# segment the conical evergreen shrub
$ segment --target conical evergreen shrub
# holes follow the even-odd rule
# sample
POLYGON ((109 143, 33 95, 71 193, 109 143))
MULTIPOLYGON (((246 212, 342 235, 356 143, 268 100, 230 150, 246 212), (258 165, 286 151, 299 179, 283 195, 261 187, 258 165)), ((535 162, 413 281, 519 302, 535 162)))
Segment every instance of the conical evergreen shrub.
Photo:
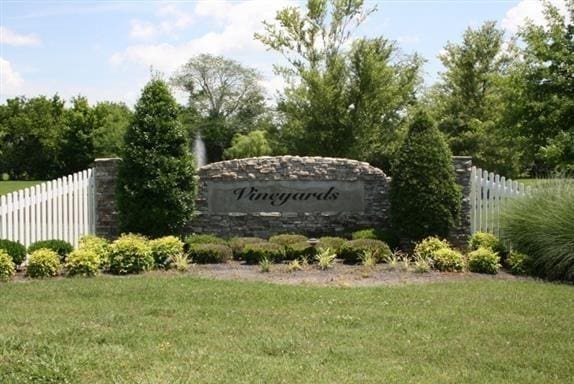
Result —
POLYGON ((403 239, 417 241, 430 236, 446 237, 451 229, 457 224, 461 203, 461 194, 460 187, 456 184, 451 151, 435 123, 425 111, 419 111, 414 115, 406 138, 400 149, 393 165, 390 196, 392 225, 395 232, 403 239))
POLYGON ((138 233, 152 237, 157 237, 180 232, 193 213, 195 193, 195 163, 189 149, 184 130, 178 120, 178 107, 165 82, 159 79, 153 79, 145 87, 135 107, 135 114, 124 138, 123 160, 119 169, 118 186, 118 203, 120 231, 138 233))

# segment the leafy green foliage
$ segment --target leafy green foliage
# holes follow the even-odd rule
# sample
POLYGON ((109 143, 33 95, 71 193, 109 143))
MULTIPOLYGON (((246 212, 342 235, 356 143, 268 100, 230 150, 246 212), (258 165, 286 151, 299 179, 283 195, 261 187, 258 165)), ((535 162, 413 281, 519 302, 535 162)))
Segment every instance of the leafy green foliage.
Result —
POLYGON ((31 252, 29 259, 26 272, 29 277, 36 278, 52 277, 58 275, 61 266, 60 261, 60 256, 53 250, 45 248, 41 248, 31 252))
POLYGON ((147 271, 153 268, 154 262, 151 248, 147 239, 141 235, 129 234, 124 234, 114 241, 110 247, 110 264, 109 269, 112 274, 135 274, 147 271))
POLYGON ((194 207, 195 185, 195 162, 190 153, 184 130, 178 120, 178 107, 166 84, 158 79, 153 79, 144 88, 140 98, 136 104, 134 117, 126 133, 123 154, 123 160, 119 168, 118 183, 118 206, 120 230, 124 232, 133 232, 156 237, 180 232, 192 214, 194 207))
POLYGON ((279 244, 267 242, 262 243, 246 244, 243 249, 241 253, 241 260, 243 260, 249 264, 258 264, 261 260, 265 259, 269 260, 273 262, 278 262, 284 259, 285 255, 285 247, 279 244))
POLYGON ((95 152, 93 138, 93 134, 96 128, 97 123, 92 108, 89 107, 88 100, 84 97, 72 98, 72 108, 66 110, 66 122, 62 134, 62 142, 60 146, 61 171, 65 174, 70 174, 87 169, 95 157, 95 152))
POLYGON ((11 258, 13 262, 16 266, 20 265, 25 260, 26 256, 26 247, 18 242, 5 239, 0 239, 0 249, 6 252, 11 258))
POLYGON ((464 267, 465 267, 463 255, 459 252, 455 250, 448 248, 443 248, 438 250, 433 253, 433 267, 439 271, 448 272, 458 272, 463 271, 464 267))
POLYGON ((469 242, 469 246, 471 250, 476 250, 480 248, 488 248, 500 255, 506 254, 506 249, 502 241, 494 235, 490 233, 482 232, 476 232, 470 237, 469 242))
POLYGON ((275 235, 270 237, 269 240, 270 243, 281 244, 279 245, 287 246, 292 244, 304 242, 308 240, 306 236, 302 235, 294 234, 278 234, 280 235, 275 235))
POLYGON ((451 153, 436 125, 427 113, 419 110, 414 116, 410 124, 407 137, 400 149, 393 167, 394 171, 390 191, 392 229, 401 237, 417 241, 431 235, 446 237, 458 221, 461 202, 461 191, 455 180, 451 153))
POLYGON ((88 251, 96 254, 100 261, 100 268, 106 272, 109 268, 109 260, 110 244, 108 240, 104 238, 93 235, 83 235, 79 240, 79 244, 78 249, 88 251))
POLYGON ((95 156, 107 158, 120 156, 122 152, 123 142, 124 137, 133 115, 133 113, 124 103, 106 102, 97 103, 93 110, 94 118, 97 122, 92 134, 95 156))
POLYGON ((326 236, 319 238, 319 242, 317 246, 321 248, 328 248, 332 249, 335 253, 338 253, 341 247, 347 240, 347 239, 339 237, 326 236))
POLYGON ((490 248, 479 247, 479 248, 473 251, 468 254, 468 266, 470 271, 472 272, 490 274, 497 274, 500 267, 500 259, 499 255, 490 248))
POLYGON ((441 249, 450 249, 451 247, 447 240, 441 240, 439 237, 429 236, 416 244, 414 249, 414 253, 416 257, 421 259, 428 260, 433 260, 435 252, 441 249))
POLYGON ((313 259, 317 252, 317 248, 306 241, 303 241, 295 243, 289 244, 285 246, 285 260, 294 260, 302 258, 313 259))
POLYGON ((246 244, 250 244, 266 242, 264 239, 256 237, 234 237, 229 240, 229 244, 233 251, 234 258, 239 260, 242 251, 246 244))
POLYGON ((98 274, 101 263, 100 257, 96 251, 85 248, 79 248, 70 253, 67 259, 65 266, 68 276, 79 276, 90 277, 98 274))
POLYGON ((184 242, 188 247, 195 244, 214 244, 227 245, 228 242, 224 239, 214 235, 206 234, 192 234, 185 237, 184 242))
POLYGON ((369 239, 359 239, 348 241, 341 246, 339 250, 338 256, 346 262, 349 263, 356 263, 360 261, 365 251, 370 251, 376 253, 377 260, 380 261, 392 254, 392 252, 387 244, 379 240, 369 239))
POLYGON ((232 249, 227 245, 212 243, 198 243, 190 245, 188 252, 188 257, 194 262, 200 264, 206 264, 225 263, 233 258, 233 254, 232 249))
POLYGON ((48 249, 56 252, 59 256, 62 263, 64 262, 69 253, 73 251, 73 246, 69 243, 63 240, 42 240, 31 244, 28 248, 28 253, 32 253, 37 250, 42 249, 48 249))
POLYGON ((15 265, 10 255, 4 250, 0 248, 0 281, 10 280, 15 274, 15 265))
POLYGON ((244 135, 235 135, 231 143, 231 146, 224 151, 223 157, 226 159, 236 159, 253 157, 266 156, 271 154, 272 150, 266 138, 266 133, 260 130, 256 130, 244 135))
POLYGON ((513 250, 528 255, 532 260, 532 273, 537 276, 555 280, 561 280, 574 281, 574 217, 574 184, 571 179, 549 181, 541 184, 531 191, 529 195, 514 199, 510 203, 508 208, 502 212, 501 228, 503 238, 511 243, 513 250))
POLYGON ((184 243, 178 238, 174 236, 166 236, 161 238, 155 239, 150 241, 150 245, 155 264, 156 267, 163 268, 169 268, 169 264, 171 263, 174 258, 181 254, 184 254, 184 243))
POLYGON ((390 231, 379 229, 370 228, 356 231, 352 233, 352 240, 361 239, 374 239, 383 241, 389 245, 393 249, 399 247, 399 240, 395 234, 390 231))
POLYGON ((527 275, 532 273, 532 261, 529 256, 519 252, 515 251, 511 251, 507 260, 508 265, 512 274, 517 275, 527 275))

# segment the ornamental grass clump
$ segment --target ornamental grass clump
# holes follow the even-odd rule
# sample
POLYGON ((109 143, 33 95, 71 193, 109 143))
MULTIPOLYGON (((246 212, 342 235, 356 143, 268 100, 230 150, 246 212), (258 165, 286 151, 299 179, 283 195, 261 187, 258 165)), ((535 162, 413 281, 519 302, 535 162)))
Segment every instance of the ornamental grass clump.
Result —
POLYGON ((70 276, 77 276, 90 277, 98 274, 101 263, 99 255, 93 250, 85 248, 80 248, 73 251, 68 255, 66 264, 65 265, 66 273, 70 276))
POLYGON ((12 259, 8 253, 2 249, 0 249, 0 281, 5 281, 10 279, 14 276, 15 272, 15 265, 12 259))
POLYGON ((27 270, 27 275, 33 278, 41 278, 57 276, 61 267, 59 255, 55 251, 45 248, 41 248, 31 253, 28 261, 27 270))
POLYGON ((170 264, 175 257, 179 255, 184 254, 184 243, 178 238, 174 236, 167 236, 156 239, 150 241, 150 245, 156 268, 168 269, 170 264))
POLYGON ((0 239, 0 249, 6 252, 11 258, 16 267, 17 267, 24 262, 26 255, 26 247, 18 242, 5 239, 0 239))
POLYGON ((444 248, 434 252, 433 260, 433 268, 439 271, 446 272, 460 272, 464 270, 464 259, 463 255, 459 252, 452 249, 444 248))
POLYGON ((147 271, 153 268, 154 262, 151 248, 147 239, 141 235, 129 234, 124 234, 110 245, 110 265, 109 269, 112 274, 135 274, 147 271))
POLYGON ((500 263, 500 256, 490 248, 481 247, 473 251, 468 254, 468 267, 471 272, 481 273, 488 274, 497 274, 501 266, 500 263))
POLYGON ((538 186, 527 195, 515 198, 510 201, 508 206, 502 213, 501 227, 503 239, 510 242, 513 250, 531 257, 531 271, 534 275, 552 280, 574 281, 574 181, 570 179, 554 179, 538 186))
POLYGON ((333 267, 337 254, 329 248, 320 248, 315 258, 317 262, 317 267, 322 270, 325 270, 333 267))

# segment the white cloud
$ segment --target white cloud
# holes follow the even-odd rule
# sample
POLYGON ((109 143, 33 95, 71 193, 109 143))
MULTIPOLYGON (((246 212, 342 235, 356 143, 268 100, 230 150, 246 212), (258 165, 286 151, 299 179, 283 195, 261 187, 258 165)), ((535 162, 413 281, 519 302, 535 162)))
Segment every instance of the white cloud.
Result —
POLYGON ((18 46, 32 46, 40 44, 40 39, 36 36, 32 34, 24 35, 13 31, 4 26, 0 26, 0 43, 9 45, 18 46))
MULTIPOLYGON (((544 7, 542 1, 536 0, 522 0, 514 7, 508 10, 504 18, 501 23, 502 27, 515 34, 519 29, 522 26, 529 20, 535 24, 539 25, 543 25, 545 21, 543 11, 544 7)), ((566 14, 566 5, 565 0, 549 0, 553 5, 557 6, 561 13, 566 14)))
MULTIPOLYGON (((217 55, 250 55, 256 63, 257 59, 254 55, 265 53, 265 47, 259 42, 254 40, 254 33, 263 30, 262 20, 273 20, 277 11, 289 4, 287 0, 267 1, 258 0, 248 1, 238 3, 231 0, 214 1, 199 0, 195 7, 192 15, 184 16, 182 12, 173 6, 166 6, 159 10, 160 16, 169 16, 173 17, 172 31, 176 28, 183 28, 190 24, 192 20, 200 20, 213 25, 213 21, 220 26, 219 31, 206 33, 196 38, 177 44, 167 43, 131 45, 122 52, 115 52, 108 61, 113 65, 131 63, 150 66, 163 71, 172 71, 186 62, 190 57, 202 53, 209 53, 217 55)), ((167 27, 160 24, 160 28, 167 32, 167 27)))
POLYGON ((153 37, 157 34, 157 29, 152 23, 144 21, 138 20, 131 20, 130 25, 130 38, 145 39, 153 37))
POLYGON ((14 70, 10 62, 4 58, 0 57, 0 100, 8 96, 12 96, 17 94, 22 91, 23 80, 19 73, 14 70))

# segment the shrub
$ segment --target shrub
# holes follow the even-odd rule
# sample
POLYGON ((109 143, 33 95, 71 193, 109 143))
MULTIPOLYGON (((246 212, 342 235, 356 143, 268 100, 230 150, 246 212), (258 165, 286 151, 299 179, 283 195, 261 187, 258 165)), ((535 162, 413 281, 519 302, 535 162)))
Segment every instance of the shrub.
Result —
POLYGON ((153 268, 154 262, 150 245, 146 238, 140 235, 130 234, 124 234, 110 245, 110 265, 109 269, 112 274, 131 274, 144 272, 153 268))
POLYGON ((352 240, 363 239, 371 239, 380 240, 388 244, 393 249, 399 247, 399 241, 398 237, 389 231, 385 231, 380 229, 375 229, 371 228, 369 229, 365 229, 353 232, 352 235, 352 240))
POLYGON ((267 259, 273 262, 278 262, 284 259, 285 251, 284 246, 273 243, 266 242, 262 243, 249 244, 245 245, 241 254, 241 259, 250 264, 255 264, 259 263, 262 259, 267 259))
POLYGON ((371 251, 375 253, 378 261, 384 260, 387 257, 392 254, 392 252, 387 244, 379 240, 369 239, 359 239, 348 241, 342 245, 339 251, 339 257, 348 263, 355 263, 360 261, 361 257, 365 251, 371 251))
POLYGON ((229 246, 221 244, 192 244, 188 250, 188 254, 192 261, 199 264, 207 264, 224 263, 232 259, 233 254, 231 249, 229 246))
POLYGON ((278 235, 270 236, 269 241, 270 243, 281 244, 279 245, 287 246, 292 244, 304 242, 308 240, 309 239, 305 236, 296 234, 282 234, 278 235))
POLYGON ((239 260, 242 251, 246 244, 251 244, 265 242, 265 240, 257 237, 234 237, 229 240, 229 244, 232 249, 234 258, 239 260))
POLYGON ((574 182, 570 180, 552 180, 538 186, 527 195, 511 200, 509 206, 502 214, 501 226, 503 238, 511 243, 513 249, 530 257, 532 262, 532 271, 534 275, 554 280, 574 281, 574 182))
POLYGON ((470 271, 472 272, 490 274, 496 274, 500 267, 500 258, 497 253, 490 248, 485 248, 481 247, 473 251, 468 254, 468 266, 470 271))
POLYGON ((124 146, 118 176, 117 196, 120 230, 124 232, 134 232, 153 237, 159 237, 180 232, 193 213, 195 194, 195 162, 189 150, 186 131, 180 122, 178 104, 171 94, 166 83, 155 77, 144 88, 140 97, 135 106, 135 112, 124 137, 124 146))
POLYGON ((515 275, 526 275, 532 273, 532 260, 528 255, 514 251, 511 251, 507 260, 511 273, 515 275))
POLYGON ((15 273, 15 266, 12 258, 7 252, 0 248, 0 281, 9 280, 15 273))
POLYGON ((494 235, 490 233, 484 232, 476 232, 470 237, 469 242, 469 248, 472 250, 476 250, 480 248, 488 248, 492 250, 500 255, 505 254, 506 250, 501 240, 494 235))
POLYGON ((164 268, 168 268, 169 263, 174 259, 177 255, 184 254, 184 245, 182 241, 178 238, 174 236, 166 236, 161 238, 155 239, 150 241, 150 245, 152 253, 156 267, 164 268))
POLYGON ((68 255, 66 264, 65 265, 68 275, 73 276, 83 276, 87 277, 94 276, 98 273, 101 262, 99 255, 93 250, 85 248, 80 248, 73 251, 68 255))
POLYGON ((438 250, 434 252, 433 257, 433 267, 440 271, 446 271, 453 272, 462 271, 464 268, 464 260, 463 255, 459 252, 455 250, 448 248, 444 248, 438 250))
POLYGON ((185 237, 184 241, 186 246, 190 246, 194 244, 214 244, 227 245, 228 243, 226 240, 214 235, 204 234, 192 234, 185 237))
POLYGON ((429 236, 416 244, 414 250, 415 256, 422 259, 429 260, 433 260, 435 252, 441 249, 450 249, 451 247, 448 241, 439 239, 439 238, 433 236, 429 236))
POLYGON ((317 246, 321 248, 328 248, 332 249, 335 253, 338 253, 340 248, 340 247, 348 240, 340 237, 336 237, 324 236, 326 237, 321 237, 317 246))
POLYGON ((45 240, 41 241, 38 241, 32 244, 28 248, 28 253, 30 254, 40 249, 48 249, 53 251, 57 253, 59 257, 61 262, 64 262, 68 254, 73 251, 73 246, 69 243, 63 240, 45 240))
POLYGON ((325 270, 331 268, 334 264, 335 259, 337 255, 337 254, 332 251, 331 249, 327 248, 321 248, 318 252, 315 257, 315 259, 317 262, 317 267, 322 270, 325 270))
POLYGON ((317 249, 306 241, 296 243, 285 246, 285 260, 293 260, 303 258, 313 259, 317 252, 317 249))
POLYGON ((26 247, 18 242, 5 239, 0 239, 0 250, 4 250, 11 258, 14 264, 18 266, 25 260, 26 254, 26 247))
POLYGON ((109 268, 109 261, 110 243, 104 238, 93 235, 85 235, 80 238, 79 243, 78 249, 86 250, 90 251, 94 253, 99 256, 100 262, 100 268, 106 272, 109 268))
POLYGON ((41 248, 34 251, 30 254, 27 267, 27 275, 33 278, 40 278, 56 276, 58 274, 60 267, 60 256, 55 251, 45 248, 41 248))
POLYGON ((393 229, 399 237, 414 240, 419 240, 431 235, 446 237, 458 220, 462 197, 460 187, 456 184, 451 152, 442 134, 437 128, 435 123, 425 111, 419 111, 414 116, 410 124, 407 136, 399 150, 392 168, 391 191, 390 189, 391 219, 393 229))

